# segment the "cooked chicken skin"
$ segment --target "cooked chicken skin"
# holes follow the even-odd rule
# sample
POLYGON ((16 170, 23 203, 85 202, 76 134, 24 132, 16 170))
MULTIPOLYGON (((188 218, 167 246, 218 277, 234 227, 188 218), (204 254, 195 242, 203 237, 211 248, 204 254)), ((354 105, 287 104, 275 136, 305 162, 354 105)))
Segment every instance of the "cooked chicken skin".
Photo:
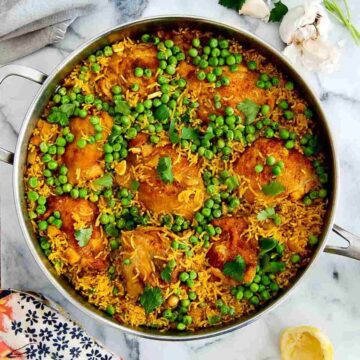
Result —
POLYGON ((275 180, 285 186, 286 191, 280 195, 288 195, 295 200, 301 199, 304 195, 317 185, 317 179, 310 161, 303 155, 295 149, 287 150, 280 140, 260 138, 243 153, 236 162, 234 168, 237 174, 244 176, 251 181, 249 184, 252 190, 245 193, 245 197, 249 202, 253 202, 255 197, 262 197, 267 196, 262 193, 261 187, 271 181, 275 180), (272 174, 272 170, 271 166, 264 165, 266 158, 271 155, 275 156, 276 162, 283 161, 285 166, 280 175, 276 177, 272 174), (261 173, 256 173, 255 168, 256 164, 261 164, 265 166, 261 173))
POLYGON ((78 175, 78 172, 83 180, 90 180, 102 176, 105 171, 99 162, 103 156, 102 144, 106 141, 107 136, 110 134, 113 123, 113 118, 103 111, 99 116, 101 125, 103 129, 102 134, 103 142, 96 142, 93 144, 88 144, 83 148, 79 148, 77 145, 77 141, 85 136, 95 135, 94 126, 89 122, 90 116, 89 116, 84 119, 77 117, 73 118, 70 122, 70 129, 75 137, 73 142, 67 145, 63 158, 64 163, 68 168, 68 179, 71 184, 77 184, 79 180, 78 175))
POLYGON ((233 260, 238 255, 242 256, 246 264, 246 267, 243 281, 246 283, 251 282, 256 273, 258 246, 256 239, 248 239, 243 234, 247 227, 247 223, 245 219, 240 217, 230 217, 216 220, 212 223, 216 226, 220 226, 222 230, 219 241, 214 242, 212 246, 207 253, 207 257, 210 265, 221 270, 223 269, 225 263, 233 260))
POLYGON ((155 75, 158 67, 157 50, 155 46, 151 44, 139 43, 141 44, 135 44, 131 49, 125 49, 123 53, 115 54, 105 71, 104 77, 100 78, 97 83, 96 89, 99 93, 104 95, 108 100, 112 99, 111 88, 115 85, 119 85, 125 88, 129 88, 132 84, 136 83, 140 85, 139 90, 137 93, 141 99, 147 96, 149 92, 147 86, 154 83, 156 80, 155 75), (144 69, 150 69, 153 74, 149 77, 144 76, 138 78, 133 74, 136 67, 140 67, 144 69))
POLYGON ((239 65, 240 72, 231 72, 228 68, 224 68, 222 75, 228 77, 230 81, 229 86, 222 86, 218 88, 214 88, 214 85, 205 80, 203 81, 197 79, 197 68, 193 65, 185 62, 181 62, 178 67, 178 71, 187 81, 189 92, 194 94, 200 104, 198 112, 198 116, 204 121, 208 121, 208 116, 213 113, 218 113, 214 106, 213 95, 218 94, 221 96, 221 102, 223 106, 230 106, 236 109, 236 105, 243 100, 248 99, 260 104, 266 103, 266 92, 263 90, 256 87, 256 82, 258 77, 258 73, 249 71, 245 66, 239 65))
POLYGON ((156 213, 168 213, 177 214, 189 218, 202 206, 205 194, 205 190, 202 178, 200 172, 200 167, 196 164, 190 164, 187 158, 179 154, 170 144, 162 147, 155 147, 149 144, 143 144, 144 135, 140 134, 130 145, 136 147, 138 153, 128 156, 125 175, 117 176, 116 179, 119 184, 126 187, 130 186, 132 180, 136 179, 141 183, 138 192, 138 198, 146 208, 156 213), (172 171, 174 178, 173 183, 166 183, 161 180, 157 171, 157 167, 160 157, 170 157, 172 164, 172 171))
POLYGON ((122 246, 120 251, 121 255, 119 259, 120 263, 118 265, 119 269, 125 280, 125 286, 128 296, 135 299, 143 292, 144 284, 156 285, 155 279, 159 277, 162 266, 165 262, 160 258, 166 258, 171 243, 170 239, 164 236, 163 228, 153 227, 140 227, 131 231, 123 231, 121 235, 121 240, 122 246), (125 259, 129 259, 131 264, 125 265, 123 263, 125 259))
MULTIPOLYGON (((106 239, 99 227, 94 224, 98 214, 97 206, 86 199, 73 199, 68 196, 58 196, 54 197, 50 197, 48 201, 48 210, 46 217, 50 216, 54 211, 60 211, 62 223, 61 231, 67 235, 69 247, 65 250, 65 254, 68 258, 69 263, 73 264, 79 262, 85 269, 102 271, 106 269, 108 265, 107 257, 104 251, 107 243, 106 239), (75 237, 75 232, 74 225, 77 221, 84 223, 86 228, 92 227, 92 234, 87 246, 80 247, 75 237)), ((48 231, 55 231, 49 227, 48 231)))

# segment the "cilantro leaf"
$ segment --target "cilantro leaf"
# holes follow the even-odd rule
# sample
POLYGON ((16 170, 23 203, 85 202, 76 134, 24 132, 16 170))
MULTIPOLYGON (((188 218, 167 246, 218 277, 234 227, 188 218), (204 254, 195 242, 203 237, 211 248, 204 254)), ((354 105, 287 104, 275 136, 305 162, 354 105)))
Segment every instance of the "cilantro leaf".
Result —
POLYGON ((235 9, 233 10, 239 11, 242 7, 246 0, 219 0, 219 4, 230 9, 235 9))
POLYGON ((172 269, 167 265, 163 270, 160 275, 161 275, 162 280, 164 280, 166 282, 170 282, 171 280, 172 269))
POLYGON ((75 230, 74 234, 79 246, 82 247, 86 246, 88 243, 91 237, 93 230, 92 226, 88 227, 90 228, 86 228, 75 230))
POLYGON ((270 196, 275 196, 285 191, 285 188, 280 182, 274 181, 269 182, 269 183, 262 186, 262 191, 265 195, 270 196))
POLYGON ((66 116, 70 117, 74 113, 75 109, 75 104, 71 103, 66 103, 68 104, 62 104, 59 108, 60 112, 61 112, 67 115, 66 116))
POLYGON ((131 183, 130 187, 132 191, 136 191, 138 190, 140 186, 140 182, 136 180, 132 180, 134 181, 131 181, 131 183))
POLYGON ((103 176, 93 181, 92 182, 91 184, 98 190, 100 190, 104 188, 109 188, 112 186, 113 180, 112 175, 109 173, 105 173, 103 176))
POLYGON ((224 264, 223 271, 224 275, 228 276, 236 280, 237 281, 242 281, 244 274, 246 266, 244 259, 239 255, 237 255, 233 261, 228 262, 224 264))
POLYGON ((130 107, 127 101, 121 100, 117 100, 116 102, 115 100, 115 104, 114 111, 115 113, 119 113, 125 115, 129 115, 131 111, 130 112, 130 107))
POLYGON ((169 130, 169 138, 171 142, 171 143, 175 144, 180 142, 180 138, 177 131, 176 130, 175 125, 175 121, 173 118, 170 123, 169 130))
POLYGON ((222 318, 218 315, 214 315, 212 316, 208 316, 208 321, 209 325, 214 325, 218 323, 221 319, 222 318))
POLYGON ((193 142, 197 142, 199 139, 199 133, 197 129, 188 127, 183 127, 182 129, 181 138, 187 140, 192 140, 193 142))
POLYGON ((147 285, 145 288, 143 293, 140 298, 140 303, 143 307, 145 309, 145 313, 148 314, 150 313, 162 304, 164 300, 162 294, 161 289, 156 287, 156 288, 147 285))
POLYGON ((260 106, 251 100, 247 99, 244 100, 237 105, 237 109, 243 113, 245 115, 247 124, 251 124, 255 119, 260 109, 260 106))
POLYGON ((163 104, 162 104, 155 109, 154 114, 154 118, 161 121, 166 120, 170 117, 170 111, 167 105, 163 104))
POLYGON ((272 218, 275 216, 275 209, 273 208, 267 208, 261 211, 257 214, 257 220, 262 221, 263 221, 269 218, 271 219, 272 218))
POLYGON ((157 172, 161 180, 166 183, 172 183, 174 179, 172 171, 172 162, 170 157, 161 157, 159 160, 157 167, 157 172))
POLYGON ((288 11, 288 7, 279 0, 278 2, 274 3, 275 7, 271 10, 269 20, 271 22, 280 22, 288 11))
POLYGON ((259 242, 260 250, 261 248, 260 256, 261 256, 268 252, 272 250, 277 247, 278 242, 275 240, 271 238, 261 238, 259 242))
POLYGON ((277 261, 272 261, 270 262, 269 262, 262 267, 262 271, 265 273, 274 273, 281 272, 285 270, 285 265, 283 262, 277 261))

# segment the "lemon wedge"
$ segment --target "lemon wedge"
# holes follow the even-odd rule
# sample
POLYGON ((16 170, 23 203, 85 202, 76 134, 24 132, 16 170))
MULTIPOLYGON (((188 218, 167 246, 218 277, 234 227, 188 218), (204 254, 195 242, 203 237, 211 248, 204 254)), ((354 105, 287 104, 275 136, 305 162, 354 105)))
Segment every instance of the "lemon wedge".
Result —
POLYGON ((334 357, 333 352, 333 347, 330 341, 326 335, 318 329, 310 326, 301 326, 297 327, 286 328, 281 335, 280 342, 281 360, 333 360, 334 357))

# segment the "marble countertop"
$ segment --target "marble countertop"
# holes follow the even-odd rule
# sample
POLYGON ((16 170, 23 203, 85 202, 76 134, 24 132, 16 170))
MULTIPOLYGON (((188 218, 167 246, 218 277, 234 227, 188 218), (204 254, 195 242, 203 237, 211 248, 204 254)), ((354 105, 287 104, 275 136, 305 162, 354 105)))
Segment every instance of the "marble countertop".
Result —
MULTIPOLYGON (((311 275, 307 277, 288 300, 276 309, 256 322, 231 334, 203 341, 175 343, 158 342, 131 337, 111 328, 100 325, 67 302, 45 277, 31 255, 24 241, 17 218, 12 191, 12 169, 10 165, 0 164, 1 202, 1 286, 40 292, 61 304, 91 334, 95 336, 109 348, 129 360, 165 359, 180 360, 194 359, 263 360, 279 359, 278 343, 280 331, 285 327, 306 324, 321 328, 330 336, 335 348, 335 358, 345 360, 360 359, 360 262, 333 255, 322 254, 311 275)), ((360 182, 359 178, 360 168, 360 48, 355 46, 346 32, 340 25, 336 25, 332 35, 334 41, 347 40, 344 47, 340 70, 332 75, 304 74, 316 91, 323 104, 333 131, 340 159, 341 173, 340 200, 336 216, 336 223, 360 235, 360 182)), ((283 46, 278 36, 277 24, 265 24, 254 19, 240 18, 237 14, 218 5, 216 0, 113 0, 100 10, 75 21, 70 28, 64 40, 15 62, 33 67, 48 73, 66 56, 86 39, 112 26, 135 18, 163 14, 177 14, 198 15, 216 19, 237 27, 249 30, 279 49, 283 46)), ((24 114, 38 88, 37 84, 18 78, 6 79, 0 89, 0 145, 10 150, 14 150, 24 114)), ((355 23, 360 24, 360 1, 350 0, 355 23)), ((328 241, 332 242, 336 238, 334 233, 328 241)), ((299 1, 287 1, 291 6, 299 1)))

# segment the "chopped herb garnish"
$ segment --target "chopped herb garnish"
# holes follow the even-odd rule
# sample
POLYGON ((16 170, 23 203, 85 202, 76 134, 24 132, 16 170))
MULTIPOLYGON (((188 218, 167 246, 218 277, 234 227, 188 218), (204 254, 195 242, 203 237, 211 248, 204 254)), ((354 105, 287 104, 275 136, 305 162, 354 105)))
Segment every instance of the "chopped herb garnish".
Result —
POLYGON ((260 250, 261 248, 260 255, 261 256, 270 251, 276 248, 276 247, 278 243, 276 240, 269 238, 261 238, 259 242, 260 250))
POLYGON ((171 280, 171 275, 172 271, 171 267, 167 265, 163 270, 161 273, 161 278, 166 282, 170 282, 171 280))
POLYGON ((214 325, 218 323, 221 319, 222 318, 218 315, 212 315, 214 316, 210 316, 209 315, 208 320, 209 325, 214 325))
POLYGON ((188 127, 183 127, 182 130, 181 134, 181 138, 187 140, 192 140, 193 142, 197 142, 199 139, 199 133, 197 129, 188 127))
POLYGON ((167 105, 163 104, 161 105, 155 109, 154 114, 155 119, 162 121, 167 120, 170 116, 170 111, 167 105))
POLYGON ((160 157, 157 167, 157 172, 161 180, 166 183, 172 183, 174 179, 173 177, 172 168, 172 162, 170 157, 162 157, 161 159, 160 157))
POLYGON ((169 138, 171 142, 171 143, 175 144, 180 142, 180 138, 178 133, 175 127, 175 119, 172 119, 170 123, 169 130, 169 138))
POLYGON ((114 109, 115 113, 119 113, 125 115, 129 115, 131 112, 130 108, 129 103, 123 100, 118 100, 115 102, 115 106, 114 109))
POLYGON ((279 0, 278 2, 274 3, 274 5, 275 7, 271 10, 269 20, 269 22, 280 22, 288 11, 288 7, 279 0))
POLYGON ((262 191, 265 195, 270 196, 275 196, 285 191, 285 188, 280 182, 274 181, 269 182, 269 183, 262 186, 262 191))
POLYGON ((101 177, 93 181, 92 182, 91 184, 98 190, 100 190, 104 188, 109 188, 112 186, 113 180, 112 176, 110 173, 106 173, 101 177))
POLYGON ((164 300, 163 299, 162 293, 160 288, 154 288, 150 286, 147 285, 145 288, 143 293, 140 298, 140 303, 143 307, 145 309, 145 313, 148 314, 155 310, 158 307, 162 304, 164 300))
POLYGON ((134 180, 130 182, 132 183, 131 184, 130 187, 132 191, 137 191, 139 189, 140 185, 139 181, 135 180, 134 180))
POLYGON ((59 107, 59 111, 65 114, 69 117, 72 116, 75 110, 75 104, 71 103, 66 103, 68 104, 64 104, 59 107))
POLYGON ((260 221, 264 221, 268 219, 269 219, 273 220, 276 225, 280 225, 281 221, 281 219, 279 215, 277 214, 276 213, 274 208, 269 207, 261 211, 257 214, 257 219, 260 221))
POLYGON ((244 274, 246 266, 244 259, 239 255, 237 255, 233 261, 228 262, 224 264, 223 271, 224 275, 228 276, 236 280, 237 281, 242 281, 244 274))
POLYGON ((239 110, 245 115, 247 124, 253 123, 260 109, 260 106, 251 100, 247 99, 244 100, 237 105, 237 109, 239 110))
POLYGON ((87 245, 92 235, 93 229, 91 225, 89 228, 86 228, 75 230, 75 238, 77 241, 79 246, 82 247, 83 247, 87 245))

